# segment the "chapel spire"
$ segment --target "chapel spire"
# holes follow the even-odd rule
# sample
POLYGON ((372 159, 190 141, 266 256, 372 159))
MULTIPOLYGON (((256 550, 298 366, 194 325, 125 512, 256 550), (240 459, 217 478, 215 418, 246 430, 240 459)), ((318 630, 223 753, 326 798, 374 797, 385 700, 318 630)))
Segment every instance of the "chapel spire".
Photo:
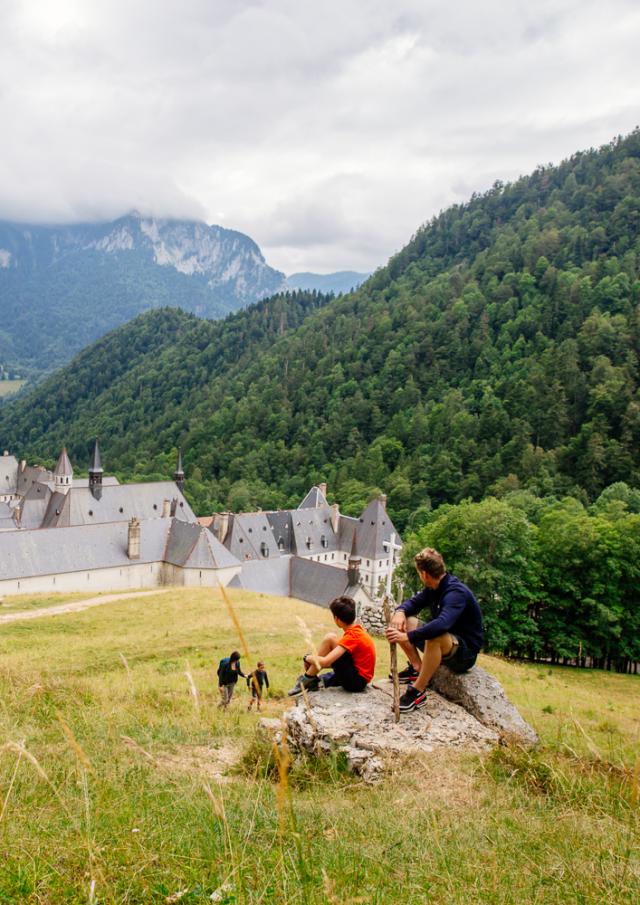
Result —
POLYGON ((61 493, 65 494, 71 489, 73 478, 73 469, 65 447, 63 447, 58 460, 54 473, 54 481, 55 491, 61 493))
POLYGON ((185 473, 183 469, 181 452, 181 448, 178 449, 176 468, 174 473, 173 478, 180 491, 182 492, 184 487, 185 479, 185 473))
POLYGON ((89 489, 95 499, 100 500, 102 493, 102 489, 103 469, 101 461, 98 438, 96 437, 89 467, 89 489))

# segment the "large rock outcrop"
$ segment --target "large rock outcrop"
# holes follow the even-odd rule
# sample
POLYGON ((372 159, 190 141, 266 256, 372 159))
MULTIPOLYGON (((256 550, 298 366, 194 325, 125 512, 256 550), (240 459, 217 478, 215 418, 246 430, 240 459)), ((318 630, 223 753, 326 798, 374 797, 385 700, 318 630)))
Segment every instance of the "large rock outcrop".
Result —
POLYGON ((522 717, 516 708, 507 698, 501 684, 481 667, 476 666, 467 673, 457 674, 442 665, 435 674, 430 684, 431 688, 451 702, 458 704, 481 723, 497 732, 501 738, 518 742, 525 745, 537 744, 538 738, 533 728, 522 717))
POLYGON ((528 745, 535 743, 537 736, 506 698, 499 683, 478 666, 463 677, 442 668, 435 678, 426 707, 400 716, 400 723, 395 722, 392 710, 392 684, 387 680, 375 682, 362 694, 350 694, 340 689, 324 689, 299 698, 295 706, 283 716, 290 748, 317 754, 339 751, 345 753, 350 768, 368 781, 375 781, 384 771, 386 765, 399 757, 410 756, 443 748, 454 748, 478 751, 489 749, 506 737, 528 745))

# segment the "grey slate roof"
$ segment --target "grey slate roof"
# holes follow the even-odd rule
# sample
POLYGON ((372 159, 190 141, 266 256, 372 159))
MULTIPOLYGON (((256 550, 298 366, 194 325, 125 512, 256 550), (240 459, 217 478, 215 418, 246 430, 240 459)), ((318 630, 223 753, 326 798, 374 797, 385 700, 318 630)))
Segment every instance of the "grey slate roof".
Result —
POLYGON ((14 456, 10 455, 2 455, 0 458, 0 493, 14 492, 17 486, 18 468, 18 463, 14 456))
POLYGON ((168 536, 164 557, 167 562, 185 567, 201 569, 222 568, 239 565, 239 561, 221 544, 217 540, 212 533, 198 524, 184 522, 173 518, 168 536))
POLYGON ((280 510, 266 513, 267 519, 271 527, 276 545, 283 553, 290 553, 294 552, 294 537, 292 527, 292 511, 286 510, 280 510), (277 546, 282 539, 282 548, 277 546))
POLYGON ((243 588, 247 590, 287 597, 290 596, 290 563, 293 558, 285 555, 273 560, 256 560, 243 563, 241 572, 230 581, 229 587, 243 588))
MULTIPOLYGON (((0 532, 0 579, 17 579, 41 575, 52 575, 131 565, 127 555, 128 537, 128 521, 119 522, 46 529, 36 531, 0 532)), ((157 518, 140 521, 140 557, 135 563, 149 563, 166 561, 189 568, 214 569, 239 564, 234 558, 212 538, 206 536, 211 533, 198 526, 188 525, 171 518, 157 518), (173 532, 177 534, 186 530, 192 545, 175 543, 169 560, 169 539, 173 532), (204 536, 195 537, 194 531, 204 536)))
POLYGON ((72 477, 73 473, 73 469, 65 447, 62 448, 54 473, 55 476, 67 476, 72 477))
POLYGON ((318 486, 313 486, 309 491, 301 503, 299 504, 298 509, 316 508, 328 506, 328 501, 318 486))
MULTIPOLYGON (((39 531, 15 531, 0 534, 0 579, 18 579, 36 576, 87 571, 131 564, 127 556, 128 528, 126 521, 102 525, 44 529, 39 531)), ((149 521, 141 526, 141 542, 140 559, 135 562, 147 563, 161 561, 169 520, 158 519, 149 521)))
POLYGON ((337 539, 332 527, 331 519, 332 511, 330 507, 326 506, 318 509, 300 509, 292 511, 292 527, 294 542, 292 551, 304 555, 315 555, 335 551, 338 547, 337 539))
POLYGON ((349 583, 346 571, 329 565, 297 557, 293 557, 291 561, 291 591, 290 596, 327 607, 334 598, 345 593, 349 583))
POLYGON ((380 499, 374 499, 367 507, 360 518, 357 533, 357 551, 359 556, 371 559, 381 559, 389 557, 383 543, 390 540, 391 533, 395 533, 397 541, 400 537, 380 499))
POLYGON ((68 494, 70 498, 69 525, 84 525, 125 520, 135 517, 140 520, 161 517, 163 513, 163 504, 165 500, 177 500, 175 516, 182 521, 197 522, 196 518, 187 501, 173 482, 153 482, 147 483, 116 485, 103 484, 101 497, 98 501, 87 487, 72 487, 68 494))
POLYGON ((225 547, 236 557, 242 561, 279 557, 281 553, 279 549, 266 513, 262 512, 233 514, 229 518, 229 529, 224 541, 225 547), (263 544, 266 544, 267 557, 263 552, 263 544))

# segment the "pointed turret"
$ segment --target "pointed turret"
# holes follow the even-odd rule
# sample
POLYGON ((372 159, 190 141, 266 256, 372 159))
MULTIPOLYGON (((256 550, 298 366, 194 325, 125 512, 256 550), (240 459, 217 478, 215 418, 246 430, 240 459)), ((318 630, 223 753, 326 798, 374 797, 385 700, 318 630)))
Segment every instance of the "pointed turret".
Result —
POLYGON ((176 467, 173 478, 180 491, 182 492, 184 487, 185 479, 185 474, 183 469, 181 451, 179 447, 178 452, 176 467))
POLYGON ((89 467, 89 489, 95 499, 100 500, 102 493, 102 487, 103 471, 98 440, 96 437, 89 467))
POLYGON ((360 576, 361 558, 358 554, 357 549, 357 533, 354 528, 351 550, 348 563, 348 571, 347 569, 349 585, 354 586, 360 583, 360 576))
POLYGON ((67 453, 66 447, 63 447, 58 462, 54 471, 54 477, 55 491, 66 494, 71 489, 73 477, 73 471, 70 460, 67 453))

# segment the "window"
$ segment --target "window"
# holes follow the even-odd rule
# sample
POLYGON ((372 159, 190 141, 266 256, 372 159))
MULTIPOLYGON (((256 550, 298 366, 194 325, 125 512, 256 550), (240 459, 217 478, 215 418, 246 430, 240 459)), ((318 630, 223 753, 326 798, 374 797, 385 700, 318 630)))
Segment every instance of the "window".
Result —
POLYGON ((324 549, 328 547, 328 541, 325 535, 321 535, 321 545, 324 549))
POLYGON ((311 537, 307 537, 306 540, 306 545, 308 549, 311 549, 312 544, 312 540, 311 537))
POLYGON ((266 558, 269 556, 269 548, 266 542, 263 541, 261 544, 260 549, 262 556, 266 558))
POLYGON ((285 546, 284 539, 280 535, 277 542, 278 549, 282 551, 283 550, 285 546))

